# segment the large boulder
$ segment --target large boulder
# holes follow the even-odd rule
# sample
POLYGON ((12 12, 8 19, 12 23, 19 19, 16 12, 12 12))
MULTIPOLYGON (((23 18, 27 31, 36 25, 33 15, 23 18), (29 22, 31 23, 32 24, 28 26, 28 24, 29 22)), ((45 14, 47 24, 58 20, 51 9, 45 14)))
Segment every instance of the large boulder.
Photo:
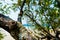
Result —
POLYGON ((0 40, 16 40, 9 34, 11 33, 9 33, 2 28, 0 28, 0 32, 2 35, 4 37, 0 40))

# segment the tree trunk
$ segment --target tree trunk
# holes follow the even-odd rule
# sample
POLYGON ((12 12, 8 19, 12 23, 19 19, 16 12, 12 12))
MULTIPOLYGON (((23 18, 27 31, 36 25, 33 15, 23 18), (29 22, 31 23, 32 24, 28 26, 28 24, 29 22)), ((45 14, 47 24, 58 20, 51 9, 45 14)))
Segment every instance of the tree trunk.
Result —
MULTIPOLYGON (((23 8, 26 1, 27 0, 24 0, 21 7, 20 12, 18 15, 18 20, 22 25, 22 20, 23 12, 23 8)), ((20 40, 22 39, 20 35, 20 40)), ((20 30, 20 32, 21 32, 21 31, 20 30)), ((21 36, 21 33, 20 34, 21 36)))
POLYGON ((18 26, 17 27, 17 22, 16 22, 13 20, 9 18, 8 17, 1 14, 0 15, 0 27, 2 28, 11 34, 11 35, 14 39, 19 40, 19 36, 20 30, 18 26), (8 19, 8 20, 7 21, 7 19, 8 19))

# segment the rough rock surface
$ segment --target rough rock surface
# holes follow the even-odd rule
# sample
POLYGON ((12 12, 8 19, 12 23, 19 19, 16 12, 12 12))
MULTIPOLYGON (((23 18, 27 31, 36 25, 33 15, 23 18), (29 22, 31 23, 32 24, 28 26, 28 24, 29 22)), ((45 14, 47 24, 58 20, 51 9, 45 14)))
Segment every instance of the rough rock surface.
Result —
POLYGON ((9 34, 11 33, 9 33, 3 29, 1 28, 0 27, 0 32, 3 36, 2 40, 16 40, 9 34))

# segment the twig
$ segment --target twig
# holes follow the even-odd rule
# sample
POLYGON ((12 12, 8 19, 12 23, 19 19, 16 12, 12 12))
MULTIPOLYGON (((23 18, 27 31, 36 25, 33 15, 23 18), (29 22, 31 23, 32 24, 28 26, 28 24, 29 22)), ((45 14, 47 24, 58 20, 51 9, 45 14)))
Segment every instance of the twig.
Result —
POLYGON ((44 31, 52 37, 54 38, 56 38, 52 35, 47 31, 38 23, 36 22, 37 21, 32 18, 30 18, 32 17, 27 14, 24 14, 34 21, 37 25, 41 27, 42 30, 43 28, 43 32, 44 31))
POLYGON ((22 23, 21 18, 22 20, 23 13, 23 9, 24 5, 26 2, 26 0, 24 0, 21 7, 20 12, 18 15, 18 21, 22 23))

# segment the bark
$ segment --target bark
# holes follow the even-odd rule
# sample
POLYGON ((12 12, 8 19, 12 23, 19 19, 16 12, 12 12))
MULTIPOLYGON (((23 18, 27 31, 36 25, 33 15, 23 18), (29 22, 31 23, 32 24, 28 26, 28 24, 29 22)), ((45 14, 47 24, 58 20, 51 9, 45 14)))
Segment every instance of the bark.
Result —
POLYGON ((17 22, 13 20, 8 17, 1 14, 0 15, 0 27, 2 28, 11 34, 11 35, 14 39, 19 40, 19 27, 17 26, 17 22), (8 20, 7 21, 7 19, 8 19, 8 20))
POLYGON ((20 12, 18 15, 18 21, 22 23, 22 19, 23 13, 23 8, 26 1, 27 0, 24 0, 21 7, 20 12))
MULTIPOLYGON (((21 6, 20 13, 18 14, 18 21, 22 24, 23 8, 26 1, 26 0, 23 1, 22 6, 21 6)), ((22 38, 20 37, 20 40, 22 40, 22 38)), ((20 35, 23 35, 20 33, 20 35)), ((21 32, 21 31, 20 31, 21 32)))
POLYGON ((36 25, 40 26, 41 30, 42 28, 43 30, 44 31, 52 37, 54 38, 56 38, 52 35, 46 30, 38 23, 36 22, 37 21, 32 18, 30 18, 32 17, 27 14, 24 15, 28 16, 30 19, 34 20, 32 21, 36 23, 36 25))

